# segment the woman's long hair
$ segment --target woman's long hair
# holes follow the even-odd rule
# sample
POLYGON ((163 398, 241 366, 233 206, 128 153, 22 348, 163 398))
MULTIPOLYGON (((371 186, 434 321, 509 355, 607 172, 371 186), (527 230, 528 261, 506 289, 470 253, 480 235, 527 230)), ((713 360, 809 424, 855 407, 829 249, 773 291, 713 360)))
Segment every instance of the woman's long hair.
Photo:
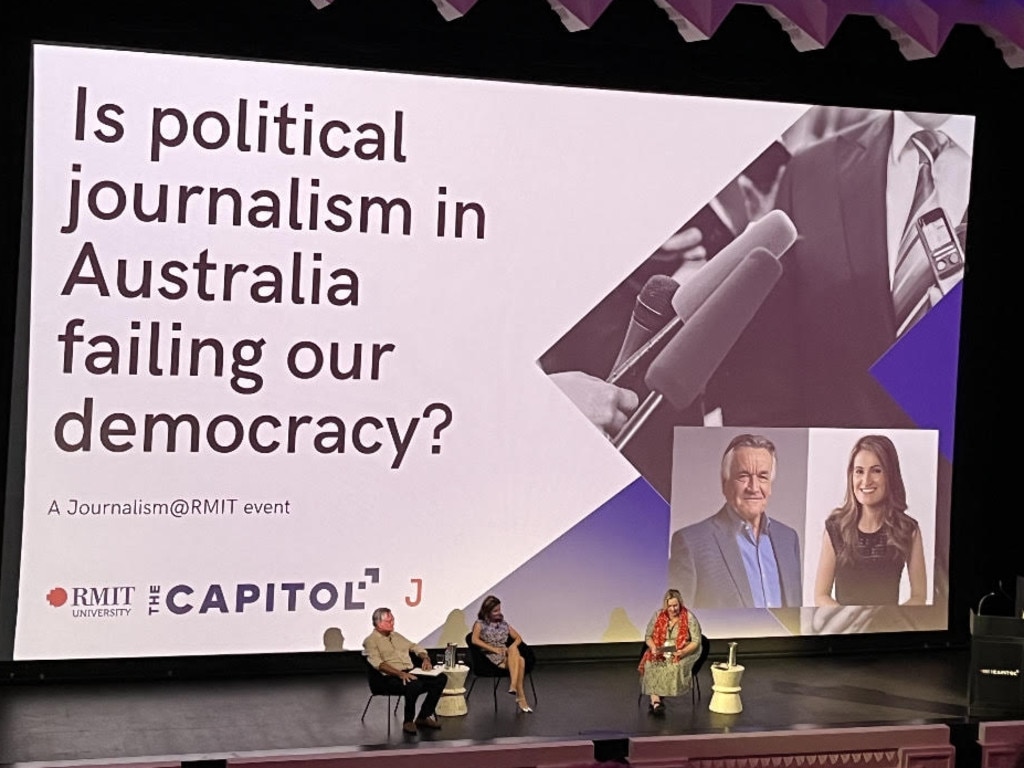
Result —
POLYGON ((500 605, 501 602, 499 598, 493 595, 488 595, 484 599, 478 612, 478 619, 481 621, 490 621, 490 614, 496 606, 500 605))
POLYGON ((843 505, 832 512, 830 517, 837 520, 843 545, 840 551, 836 553, 838 564, 848 564, 857 561, 858 525, 863 506, 857 501, 854 489, 853 473, 855 458, 860 451, 870 451, 876 455, 883 470, 886 484, 886 497, 883 501, 882 530, 886 532, 887 539, 902 555, 905 560, 909 560, 913 538, 918 526, 907 513, 906 491, 895 446, 888 437, 881 435, 868 435, 860 438, 851 451, 847 467, 847 487, 843 505))

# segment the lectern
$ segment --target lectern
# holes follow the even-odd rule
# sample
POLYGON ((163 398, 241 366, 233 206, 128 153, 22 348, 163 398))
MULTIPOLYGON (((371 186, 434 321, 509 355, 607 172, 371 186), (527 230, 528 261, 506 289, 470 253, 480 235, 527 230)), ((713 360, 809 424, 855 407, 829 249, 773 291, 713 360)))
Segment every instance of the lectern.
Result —
POLYGON ((971 655, 968 688, 969 715, 1009 715, 1024 714, 1024 619, 1005 616, 980 615, 972 611, 970 620, 971 642, 971 655))

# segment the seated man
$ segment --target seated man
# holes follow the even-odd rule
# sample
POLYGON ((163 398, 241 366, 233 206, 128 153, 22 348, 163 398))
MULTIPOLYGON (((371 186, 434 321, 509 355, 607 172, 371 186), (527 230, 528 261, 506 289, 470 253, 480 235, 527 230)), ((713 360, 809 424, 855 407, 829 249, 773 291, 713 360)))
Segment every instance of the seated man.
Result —
POLYGON ((447 676, 442 673, 435 676, 416 676, 409 671, 414 668, 409 653, 414 653, 422 659, 421 669, 428 671, 432 669, 427 650, 394 631, 394 617, 389 607, 376 608, 372 615, 374 630, 363 642, 364 652, 371 666, 385 676, 384 687, 389 694, 405 696, 403 732, 416 733, 418 728, 437 729, 441 727, 434 714, 436 706, 447 683, 447 676), (416 698, 425 693, 426 695, 418 716, 414 719, 416 698))

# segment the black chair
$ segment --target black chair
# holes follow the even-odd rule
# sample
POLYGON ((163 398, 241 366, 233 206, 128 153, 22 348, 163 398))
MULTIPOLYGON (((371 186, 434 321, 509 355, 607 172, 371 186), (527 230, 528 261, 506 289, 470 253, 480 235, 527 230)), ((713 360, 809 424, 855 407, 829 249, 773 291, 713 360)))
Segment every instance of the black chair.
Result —
MULTIPOLYGON (((469 665, 473 678, 466 696, 467 700, 471 694, 476 683, 479 678, 494 678, 493 694, 495 712, 497 712, 497 690, 502 678, 510 678, 509 670, 493 664, 487 657, 484 650, 472 643, 472 633, 467 633, 465 641, 469 651, 468 656, 469 665)), ((532 673, 536 661, 534 651, 526 643, 521 641, 519 647, 519 651, 525 661, 525 676, 529 680, 535 703, 537 699, 532 673)), ((509 645, 514 641, 510 638, 505 645, 509 645)))
POLYGON ((366 655, 362 655, 362 657, 365 667, 370 694, 361 717, 361 722, 363 722, 371 702, 377 696, 383 696, 388 698, 388 710, 392 711, 392 716, 387 719, 388 736, 390 737, 392 717, 397 713, 397 709, 402 697, 401 695, 395 696, 385 688, 384 679, 385 676, 371 665, 366 655), (391 707, 391 699, 395 697, 395 702, 393 711, 391 707))
MULTIPOLYGON (((697 659, 691 669, 693 684, 691 687, 691 703, 695 706, 696 702, 701 700, 700 676, 700 672, 706 664, 710 650, 710 641, 702 632, 700 648, 697 659)), ((645 641, 642 648, 641 658, 648 649, 645 641)), ((638 695, 638 706, 643 699, 642 688, 638 695)))
POLYGON ((691 671, 694 685, 691 689, 691 700, 696 694, 696 702, 701 700, 700 678, 699 673, 706 664, 710 650, 710 640, 702 632, 701 637, 701 646, 698 657, 691 671))

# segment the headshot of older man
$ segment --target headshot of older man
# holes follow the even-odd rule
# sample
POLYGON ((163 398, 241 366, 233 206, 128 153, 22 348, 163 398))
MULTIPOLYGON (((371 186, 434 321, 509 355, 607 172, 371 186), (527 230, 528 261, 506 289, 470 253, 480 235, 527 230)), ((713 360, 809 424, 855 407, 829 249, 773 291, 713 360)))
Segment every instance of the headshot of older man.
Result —
POLYGON ((770 519, 767 510, 777 467, 776 447, 768 438, 760 435, 741 434, 731 440, 723 455, 721 465, 721 487, 725 503, 716 513, 705 519, 676 531, 671 540, 669 582, 681 590, 686 605, 697 608, 775 608, 800 606, 802 597, 800 545, 797 532, 778 520, 770 519))

